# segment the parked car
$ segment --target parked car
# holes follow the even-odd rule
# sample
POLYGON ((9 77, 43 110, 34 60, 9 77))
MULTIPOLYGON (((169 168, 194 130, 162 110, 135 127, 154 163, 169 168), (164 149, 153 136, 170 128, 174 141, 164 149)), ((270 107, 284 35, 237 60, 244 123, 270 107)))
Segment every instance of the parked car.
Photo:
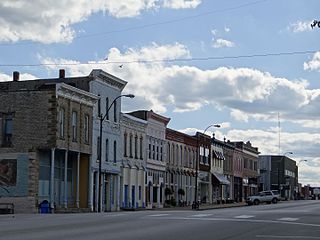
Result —
POLYGON ((267 203, 269 204, 274 203, 274 204, 278 202, 280 200, 280 196, 279 196, 278 192, 270 191, 263 191, 261 192, 260 192, 256 195, 250 196, 246 199, 246 203, 249 205, 258 205, 261 203, 267 203))

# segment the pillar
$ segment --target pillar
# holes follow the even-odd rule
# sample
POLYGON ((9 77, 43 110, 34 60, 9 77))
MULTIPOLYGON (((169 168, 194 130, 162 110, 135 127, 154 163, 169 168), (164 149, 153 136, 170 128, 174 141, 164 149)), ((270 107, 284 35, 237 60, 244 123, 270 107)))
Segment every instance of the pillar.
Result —
POLYGON ((51 209, 54 209, 54 181, 55 165, 55 150, 53 147, 51 150, 51 166, 50 183, 50 205, 51 209))
POLYGON ((79 208, 80 198, 79 190, 80 186, 79 187, 80 181, 80 154, 78 151, 77 158, 77 165, 76 170, 77 168, 76 187, 76 208, 79 208))
POLYGON ((64 208, 67 208, 68 206, 68 195, 67 180, 67 176, 68 160, 68 150, 65 151, 64 168, 64 208))

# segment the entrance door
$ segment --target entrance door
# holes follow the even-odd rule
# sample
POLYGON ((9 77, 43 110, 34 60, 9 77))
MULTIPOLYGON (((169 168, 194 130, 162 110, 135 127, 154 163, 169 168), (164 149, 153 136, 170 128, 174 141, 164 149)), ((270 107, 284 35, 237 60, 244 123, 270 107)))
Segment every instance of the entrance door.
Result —
POLYGON ((131 197, 132 201, 131 206, 132 204, 132 208, 135 208, 135 186, 132 186, 132 196, 131 197))
POLYGON ((126 207, 127 209, 128 205, 128 185, 125 185, 124 188, 124 207, 126 207))

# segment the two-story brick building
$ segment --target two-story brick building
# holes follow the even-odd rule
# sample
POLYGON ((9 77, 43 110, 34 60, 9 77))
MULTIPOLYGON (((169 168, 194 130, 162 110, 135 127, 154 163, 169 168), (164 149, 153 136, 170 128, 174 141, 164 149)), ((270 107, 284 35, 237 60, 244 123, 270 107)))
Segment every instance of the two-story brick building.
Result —
POLYGON ((6 188, 8 192, 1 190, 1 201, 14 203, 16 212, 36 212, 38 204, 44 200, 48 201, 52 209, 88 208, 88 186, 89 166, 92 144, 92 129, 93 107, 98 98, 97 96, 58 81, 39 80, 29 81, 19 81, 19 75, 16 71, 12 82, 0 82, 0 130, 2 134, 0 141, 0 164, 7 167, 5 181, 1 181, 1 185, 6 188))

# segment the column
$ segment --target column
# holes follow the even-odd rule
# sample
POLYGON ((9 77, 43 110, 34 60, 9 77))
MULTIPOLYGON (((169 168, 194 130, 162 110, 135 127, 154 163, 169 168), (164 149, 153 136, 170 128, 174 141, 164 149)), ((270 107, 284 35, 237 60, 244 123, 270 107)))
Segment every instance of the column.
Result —
POLYGON ((92 155, 90 155, 89 173, 89 174, 88 178, 89 176, 88 191, 88 206, 91 210, 92 212, 93 210, 93 191, 94 193, 93 184, 93 171, 91 170, 92 162, 91 164, 92 160, 92 155))
POLYGON ((137 202, 139 206, 139 169, 140 168, 136 167, 136 177, 135 181, 136 179, 135 188, 135 206, 132 207, 136 208, 137 207, 136 204, 137 202))
POLYGON ((160 181, 157 182, 159 182, 157 190, 157 207, 160 207, 161 204, 160 199, 160 195, 161 185, 160 181))
POLYGON ((79 192, 80 176, 80 154, 78 151, 77 158, 77 166, 76 170, 77 168, 76 187, 76 208, 79 208, 80 196, 79 192))
POLYGON ((153 205, 153 182, 150 187, 150 206, 152 209, 153 205))
POLYGON ((213 192, 212 177, 212 173, 210 173, 212 172, 208 173, 209 177, 208 190, 209 190, 208 195, 210 205, 211 204, 213 204, 213 192))
POLYGON ((67 208, 68 206, 68 195, 67 180, 67 176, 68 160, 68 150, 65 151, 64 172, 64 208, 67 208))
POLYGON ((117 194, 116 201, 117 205, 116 203, 116 211, 119 211, 120 209, 120 194, 121 190, 119 189, 121 189, 120 184, 120 176, 118 173, 117 178, 117 182, 116 180, 117 184, 117 190, 116 194, 117 194))
POLYGON ((53 147, 51 150, 51 166, 50 183, 50 206, 53 211, 54 208, 54 181, 55 165, 55 150, 53 147))

